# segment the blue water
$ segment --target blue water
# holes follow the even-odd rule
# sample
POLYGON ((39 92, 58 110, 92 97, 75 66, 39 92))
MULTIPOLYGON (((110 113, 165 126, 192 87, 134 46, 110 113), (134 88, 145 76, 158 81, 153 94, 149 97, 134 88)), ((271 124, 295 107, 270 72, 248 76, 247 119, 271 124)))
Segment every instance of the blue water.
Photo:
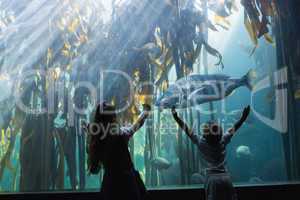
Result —
MULTIPOLYGON (((93 7, 92 1, 88 1, 89 8, 83 11, 84 5, 80 2, 71 6, 67 3, 61 4, 39 1, 26 5, 26 0, 3 1, 0 4, 0 12, 5 14, 0 20, 5 23, 6 28, 0 29, 0 35, 4 38, 0 48, 2 53, 0 63, 1 69, 0 80, 4 87, 0 86, 1 112, 13 112, 7 130, 13 130, 15 141, 5 135, 4 124, 1 120, 1 139, 0 154, 2 174, 0 178, 0 192, 75 190, 87 190, 99 189, 101 184, 101 176, 87 174, 85 143, 80 143, 86 136, 81 136, 80 119, 88 120, 93 108, 92 100, 96 101, 82 90, 79 95, 89 102, 89 109, 78 115, 73 116, 69 110, 57 121, 59 125, 54 126, 54 120, 57 116, 58 110, 62 112, 71 107, 60 105, 65 99, 61 98, 58 105, 55 99, 63 90, 72 91, 71 86, 54 85, 58 92, 54 98, 47 101, 48 105, 57 105, 54 115, 48 115, 30 114, 26 115, 18 110, 15 99, 7 95, 2 91, 10 91, 11 84, 18 88, 17 92, 23 92, 31 107, 40 110, 43 106, 43 96, 50 93, 48 78, 52 75, 47 74, 45 79, 36 72, 22 84, 17 85, 19 75, 34 69, 58 69, 56 81, 65 80, 67 85, 77 81, 87 80, 91 83, 100 84, 99 70, 129 68, 124 63, 132 59, 126 48, 145 36, 142 30, 138 33, 129 31, 120 44, 120 40, 108 44, 100 40, 107 37, 110 6, 106 1, 101 3, 108 11, 103 12, 103 16, 92 16, 102 6, 93 7), (83 25, 93 30, 88 39, 80 36, 85 32, 80 29, 77 34, 65 30, 72 29, 72 25, 65 25, 64 30, 55 29, 50 25, 64 8, 69 8, 70 15, 66 14, 62 19, 66 20, 76 18, 76 14, 72 13, 77 8, 86 14, 87 25, 83 25), (69 50, 68 42, 74 39, 79 45, 71 44, 72 55, 64 55, 64 50, 69 50), (13 146, 8 158, 4 156, 9 153, 9 145, 13 146), (74 170, 75 176, 70 173, 70 166, 74 170), (94 19, 103 17, 103 23, 94 19), (57 49, 53 49, 52 43, 56 44, 57 49), (129 55, 120 58, 118 54, 129 55), (73 162, 69 162, 69 156, 73 158, 73 162), (11 21, 4 18, 7 14, 11 21), (75 181, 71 183, 71 175, 75 181), (110 49, 110 45, 117 48, 110 49)), ((153 124, 149 123, 137 132, 129 146, 136 166, 148 188, 173 187, 195 187, 203 184, 205 164, 197 149, 183 133, 178 133, 178 129, 169 110, 160 111, 153 106, 153 124), (160 157, 171 163, 170 168, 158 170, 151 165, 151 160, 160 157), (146 130, 147 125, 153 127, 150 137, 146 130), (150 149, 149 138, 151 138, 152 149, 150 149), (150 157, 150 150, 154 154, 150 157)), ((245 123, 232 140, 227 149, 227 166, 235 184, 247 184, 251 185, 289 181, 290 160, 284 156, 289 150, 284 137, 289 133, 275 129, 251 112, 251 119, 245 123)), ((253 47, 243 23, 243 9, 241 8, 234 16, 241 18, 229 28, 235 31, 221 30, 213 36, 224 37, 215 48, 219 48, 222 55, 225 68, 214 66, 215 60, 212 56, 208 57, 208 72, 225 74, 232 77, 241 78, 252 68, 256 73, 255 83, 270 76, 282 66, 277 65, 276 44, 270 44, 260 38, 258 47, 252 56, 240 46, 253 47)), ((223 101, 213 102, 214 114, 202 111, 212 111, 208 103, 184 110, 178 111, 191 126, 191 118, 195 125, 195 133, 202 134, 198 125, 210 120, 212 116, 227 128, 238 120, 239 113, 248 104, 260 115, 272 120, 276 112, 274 88, 270 87, 254 93, 245 87, 241 87, 223 101), (236 115, 229 115, 234 111, 240 110, 236 115)), ((114 75, 106 79, 106 86, 103 90, 105 98, 113 93, 121 94, 119 99, 110 98, 116 104, 126 102, 127 87, 123 80, 117 79, 114 75)), ((169 72, 169 81, 176 80, 175 65, 169 72)), ((129 19, 121 19, 121 23, 129 23, 128 27, 138 26, 129 19)), ((138 77, 141 78, 151 71, 146 66, 138 77)), ((119 119, 123 122, 132 117, 123 113, 119 119)), ((204 72, 204 64, 201 57, 200 72, 204 72)), ((134 76, 134 69, 139 66, 134 66, 129 76, 134 76)), ((195 74, 198 63, 193 66, 195 74)), ((73 26, 79 26, 75 20, 73 26)), ((136 65, 143 64, 140 60, 136 65)), ((209 31, 208 39, 211 40, 209 31)))

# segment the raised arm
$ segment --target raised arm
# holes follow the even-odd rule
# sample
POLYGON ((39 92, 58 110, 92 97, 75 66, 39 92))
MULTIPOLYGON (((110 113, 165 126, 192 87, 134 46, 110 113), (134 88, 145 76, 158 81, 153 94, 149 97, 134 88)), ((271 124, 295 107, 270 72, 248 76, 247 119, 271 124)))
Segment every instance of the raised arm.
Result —
POLYGON ((131 127, 127 128, 121 128, 122 131, 121 132, 122 136, 124 136, 128 139, 129 139, 143 126, 145 122, 148 117, 151 110, 151 106, 149 105, 145 105, 144 103, 143 107, 143 111, 138 118, 138 119, 131 127))
POLYGON ((241 127, 248 117, 251 109, 250 108, 249 104, 246 108, 244 108, 241 118, 235 123, 233 127, 228 130, 228 133, 234 135, 239 128, 241 127))
POLYGON ((151 110, 151 106, 146 104, 144 104, 143 107, 143 111, 136 122, 135 122, 131 128, 131 130, 133 133, 133 134, 141 128, 144 124, 144 123, 148 117, 151 110))
POLYGON ((175 109, 176 108, 172 108, 172 113, 173 117, 181 129, 183 129, 186 135, 187 135, 191 138, 194 134, 192 129, 190 129, 184 121, 179 118, 178 114, 175 109))

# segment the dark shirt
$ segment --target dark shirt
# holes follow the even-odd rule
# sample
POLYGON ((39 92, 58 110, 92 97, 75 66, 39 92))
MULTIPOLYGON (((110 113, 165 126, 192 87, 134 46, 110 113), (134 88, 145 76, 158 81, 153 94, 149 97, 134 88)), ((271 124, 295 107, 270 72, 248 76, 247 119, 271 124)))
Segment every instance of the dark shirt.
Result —
POLYGON ((214 145, 209 144, 205 138, 201 136, 193 134, 191 137, 193 143, 197 145, 199 150, 203 157, 207 162, 208 164, 208 169, 206 170, 226 170, 226 147, 231 140, 233 134, 227 133, 225 134, 224 134, 221 140, 218 144, 214 145))
POLYGON ((106 143, 108 149, 108 153, 106 155, 105 161, 103 162, 105 170, 108 172, 112 171, 115 172, 120 171, 118 172, 130 171, 134 169, 130 153, 128 148, 128 144, 129 140, 134 133, 133 132, 132 128, 121 128, 119 134, 114 136, 110 136, 105 140, 110 140, 110 141, 106 143))

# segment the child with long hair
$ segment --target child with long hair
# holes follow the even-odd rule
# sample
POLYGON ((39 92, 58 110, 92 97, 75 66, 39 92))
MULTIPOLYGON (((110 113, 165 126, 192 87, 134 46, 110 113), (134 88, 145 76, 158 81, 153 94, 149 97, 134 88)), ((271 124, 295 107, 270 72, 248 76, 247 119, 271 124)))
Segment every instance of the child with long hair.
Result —
POLYGON ((178 123, 179 127, 183 129, 186 134, 198 148, 205 161, 207 162, 208 167, 205 171, 206 175, 205 191, 207 200, 235 200, 237 199, 236 195, 231 179, 230 175, 227 170, 226 165, 226 146, 230 143, 231 139, 239 128, 240 128, 247 118, 250 112, 250 105, 244 109, 241 119, 237 121, 232 128, 230 128, 227 132, 223 134, 223 131, 219 124, 213 121, 208 122, 204 125, 203 130, 202 136, 195 134, 179 117, 174 107, 172 110, 172 113, 175 120, 178 123))
POLYGON ((98 174, 103 165, 104 170, 104 174, 101 189, 103 199, 108 200, 117 200, 122 199, 139 200, 144 198, 146 193, 146 189, 143 182, 140 177, 139 173, 135 169, 128 148, 128 141, 134 134, 138 130, 142 127, 152 108, 148 105, 144 105, 144 110, 134 125, 128 128, 120 127, 117 118, 115 106, 106 103, 102 103, 97 106, 95 114, 94 121, 87 126, 86 126, 89 136, 87 148, 88 156, 88 169, 91 174, 98 174))

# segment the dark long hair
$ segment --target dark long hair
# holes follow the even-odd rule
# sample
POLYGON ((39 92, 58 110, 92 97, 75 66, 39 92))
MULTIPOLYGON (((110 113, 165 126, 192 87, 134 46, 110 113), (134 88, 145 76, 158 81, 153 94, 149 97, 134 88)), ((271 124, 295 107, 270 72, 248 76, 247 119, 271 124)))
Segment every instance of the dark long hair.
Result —
POLYGON ((116 117, 115 106, 107 104, 105 102, 98 105, 96 109, 93 121, 89 126, 88 131, 87 148, 88 158, 87 162, 88 166, 88 171, 92 174, 98 174, 105 159, 107 154, 107 149, 110 138, 109 126, 114 123, 117 123, 116 117), (108 132, 104 133, 104 130, 108 130, 108 132))

